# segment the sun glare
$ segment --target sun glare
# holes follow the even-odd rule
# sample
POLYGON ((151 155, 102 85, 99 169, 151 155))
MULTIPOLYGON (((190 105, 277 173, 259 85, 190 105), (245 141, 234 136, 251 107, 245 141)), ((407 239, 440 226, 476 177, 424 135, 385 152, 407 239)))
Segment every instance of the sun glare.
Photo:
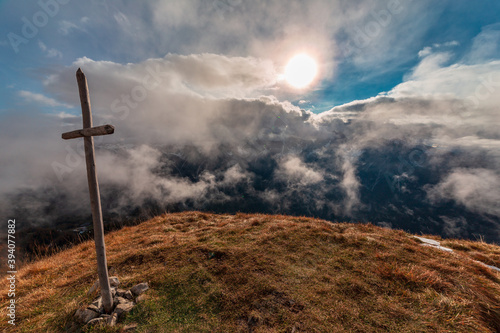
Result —
POLYGON ((284 76, 286 81, 292 86, 299 89, 307 86, 312 83, 317 74, 317 65, 315 60, 306 54, 300 54, 293 57, 288 63, 285 68, 284 76))

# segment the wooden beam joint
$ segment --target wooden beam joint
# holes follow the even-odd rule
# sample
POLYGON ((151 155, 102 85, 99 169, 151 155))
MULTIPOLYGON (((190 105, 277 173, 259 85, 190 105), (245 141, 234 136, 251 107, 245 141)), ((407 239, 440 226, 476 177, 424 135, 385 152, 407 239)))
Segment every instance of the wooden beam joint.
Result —
POLYGON ((62 138, 66 140, 71 139, 83 137, 87 137, 98 136, 113 134, 115 129, 114 126, 110 125, 102 125, 104 126, 99 126, 90 128, 86 128, 69 132, 64 133, 62 134, 62 138))

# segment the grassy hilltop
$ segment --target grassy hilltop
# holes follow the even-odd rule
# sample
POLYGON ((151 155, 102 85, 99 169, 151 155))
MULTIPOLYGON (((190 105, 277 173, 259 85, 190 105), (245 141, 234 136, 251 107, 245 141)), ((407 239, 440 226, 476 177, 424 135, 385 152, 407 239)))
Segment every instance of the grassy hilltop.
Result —
MULTIPOLYGON (((407 233, 363 224, 337 224, 311 218, 244 214, 230 215, 216 215, 197 212, 187 212, 160 216, 136 226, 124 228, 106 235, 108 264, 115 268, 124 289, 148 280, 151 289, 146 293, 147 298, 128 315, 124 324, 137 323, 138 332, 500 332, 500 274, 474 261, 478 260, 500 268, 500 247, 480 242, 449 240, 441 241, 442 245, 454 249, 453 253, 422 246, 419 241, 407 233)), ((1 285, 1 329, 7 332, 64 332, 78 307, 90 304, 97 294, 86 295, 97 277, 93 242, 86 242, 72 248, 24 266, 17 275, 17 326, 12 329, 6 319, 6 282, 1 285)), ((121 332, 123 325, 114 328, 86 330, 94 332, 121 332)))

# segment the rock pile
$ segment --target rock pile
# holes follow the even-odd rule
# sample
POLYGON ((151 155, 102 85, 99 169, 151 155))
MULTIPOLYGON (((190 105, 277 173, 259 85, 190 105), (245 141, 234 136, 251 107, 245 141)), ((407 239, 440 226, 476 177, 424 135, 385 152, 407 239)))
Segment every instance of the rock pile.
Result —
POLYGON ((150 288, 147 283, 141 283, 136 285, 129 290, 126 290, 118 288, 120 283, 118 277, 110 277, 111 292, 113 299, 113 310, 111 314, 105 314, 103 305, 102 304, 102 299, 100 296, 96 299, 90 305, 85 308, 81 308, 77 310, 74 316, 76 321, 81 325, 82 324, 89 326, 100 325, 111 326, 115 326, 119 321, 123 320, 127 313, 131 311, 135 305, 143 300, 145 295, 141 295, 150 288))

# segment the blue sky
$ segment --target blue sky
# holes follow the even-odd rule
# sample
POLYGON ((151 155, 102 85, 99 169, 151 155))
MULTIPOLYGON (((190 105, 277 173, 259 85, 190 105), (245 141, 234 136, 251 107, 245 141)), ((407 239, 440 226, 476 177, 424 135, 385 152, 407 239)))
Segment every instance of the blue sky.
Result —
MULTIPOLYGON (((332 216, 354 216, 372 203, 363 202, 363 161, 359 159, 363 151, 379 151, 379 176, 385 173, 390 184, 403 181, 418 188, 417 197, 424 193, 426 205, 452 201, 472 212, 500 218, 500 132, 500 2, 496 0, 469 1, 463 0, 279 0, 154 0, 146 1, 118 0, 77 0, 0 1, 0 197, 15 198, 14 193, 55 193, 67 199, 67 206, 87 208, 84 154, 80 140, 61 140, 61 133, 81 128, 81 115, 75 73, 80 66, 88 78, 94 125, 111 124, 117 129, 113 135, 96 138, 99 178, 103 185, 123 188, 120 205, 153 199, 163 203, 196 202, 195 207, 203 207, 207 201, 228 202, 224 188, 240 188, 276 208, 293 205, 297 193, 302 193, 304 201, 332 216), (431 147, 426 174, 438 171, 432 184, 415 184, 417 178, 402 167, 383 164, 393 142, 401 142, 410 147, 431 147), (170 149, 193 146, 215 166, 210 170, 199 164, 200 177, 162 176, 157 173, 175 163, 162 157, 170 149), (303 52, 316 60, 318 70, 314 82, 299 90, 283 79, 288 60, 303 52), (287 183, 284 189, 263 188, 250 162, 258 156, 268 158, 268 184, 287 183), (332 192, 338 193, 335 200, 325 200, 332 192), (268 147, 281 147, 276 153, 268 147)), ((49 195, 35 200, 29 194, 19 206, 43 220, 51 219, 45 213, 53 201, 49 195)), ((0 209, 9 208, 6 200, 0 199, 0 209)))
MULTIPOLYGON (((196 1, 157 1, 143 2, 98 0, 85 2, 47 0, 45 9, 34 1, 0 1, 1 16, 0 51, 0 109, 6 111, 28 107, 43 112, 69 111, 66 104, 45 89, 42 82, 47 76, 65 66, 70 66, 79 58, 86 57, 96 61, 109 61, 122 64, 141 62, 151 58, 160 58, 170 53, 184 55, 206 53, 245 57, 255 57, 271 60, 278 71, 295 52, 312 51, 324 67, 319 80, 309 89, 298 91, 287 91, 280 97, 296 103, 301 100, 309 101, 302 105, 317 113, 347 102, 365 99, 390 90, 401 82, 421 60, 418 55, 423 48, 438 44, 454 43, 447 48, 453 54, 449 62, 462 62, 473 46, 475 37, 499 21, 500 3, 494 0, 477 2, 408 0, 371 2, 365 1, 313 1, 308 5, 297 5, 293 2, 275 2, 272 6, 258 1, 251 5, 239 0, 221 0, 207 1, 202 5, 196 1), (20 90, 46 96, 45 102, 33 103, 28 94, 20 95, 20 90), (24 20, 41 25, 35 33, 27 27, 28 36, 23 35, 24 20), (392 13, 389 3, 396 9, 392 13), (305 36, 298 36, 302 30, 305 36)), ((489 55, 497 60, 500 56, 498 45, 489 55)), ((497 25, 493 30, 500 31, 497 25)))

